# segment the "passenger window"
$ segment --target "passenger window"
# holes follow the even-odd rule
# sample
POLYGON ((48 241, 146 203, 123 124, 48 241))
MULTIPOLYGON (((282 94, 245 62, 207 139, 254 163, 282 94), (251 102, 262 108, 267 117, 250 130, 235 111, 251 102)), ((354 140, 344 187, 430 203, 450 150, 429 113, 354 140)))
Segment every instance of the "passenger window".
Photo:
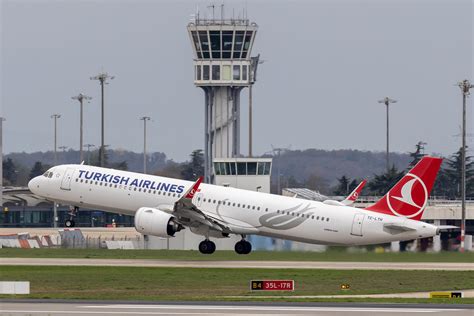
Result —
POLYGON ((320 219, 323 221, 326 219, 323 217, 320 219))
POLYGON ((312 219, 314 219, 314 216, 312 216, 312 219))
POLYGON ((327 223, 329 220, 329 218, 326 218, 327 223))

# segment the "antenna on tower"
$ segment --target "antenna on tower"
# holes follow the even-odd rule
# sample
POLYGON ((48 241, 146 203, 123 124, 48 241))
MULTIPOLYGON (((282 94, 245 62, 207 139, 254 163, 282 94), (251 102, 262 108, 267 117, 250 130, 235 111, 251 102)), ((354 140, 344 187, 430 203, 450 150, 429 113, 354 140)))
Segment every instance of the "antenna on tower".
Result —
POLYGON ((215 20, 215 6, 216 5, 212 4, 206 7, 209 8, 207 9, 212 8, 212 20, 215 20))

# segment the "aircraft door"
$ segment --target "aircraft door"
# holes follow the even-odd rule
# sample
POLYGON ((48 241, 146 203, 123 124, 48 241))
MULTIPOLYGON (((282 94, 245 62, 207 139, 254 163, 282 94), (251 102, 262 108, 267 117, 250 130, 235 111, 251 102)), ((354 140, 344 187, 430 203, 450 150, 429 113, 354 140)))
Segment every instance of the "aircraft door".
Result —
POLYGON ((351 234, 352 235, 358 236, 362 236, 362 226, 365 216, 364 214, 356 214, 354 217, 352 225, 351 234))
POLYGON ((202 193, 198 193, 197 195, 196 193, 196 203, 197 207, 201 207, 202 202, 203 198, 203 194, 202 193))
POLYGON ((71 183, 73 175, 73 174, 75 170, 74 168, 67 168, 63 176, 63 177, 60 188, 63 190, 71 190, 71 183))

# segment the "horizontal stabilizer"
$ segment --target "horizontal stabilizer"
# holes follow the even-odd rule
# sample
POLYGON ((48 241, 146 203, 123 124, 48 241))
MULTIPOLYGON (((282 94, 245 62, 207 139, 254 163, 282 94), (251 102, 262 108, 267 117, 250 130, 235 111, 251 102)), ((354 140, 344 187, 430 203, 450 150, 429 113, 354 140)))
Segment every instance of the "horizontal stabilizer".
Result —
POLYGON ((456 229, 460 229, 460 227, 451 225, 439 225, 441 226, 437 226, 439 230, 443 230, 456 229))
POLYGON ((393 230, 397 230, 402 232, 411 231, 415 231, 416 229, 404 224, 398 223, 386 223, 385 225, 384 223, 384 228, 392 229, 393 230))

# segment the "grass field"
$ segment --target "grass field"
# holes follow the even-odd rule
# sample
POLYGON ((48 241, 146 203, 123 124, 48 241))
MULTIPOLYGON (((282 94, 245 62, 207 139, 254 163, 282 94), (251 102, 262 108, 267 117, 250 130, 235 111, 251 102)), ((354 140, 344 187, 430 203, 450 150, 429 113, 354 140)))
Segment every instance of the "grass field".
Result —
POLYGON ((217 251, 211 255, 204 255, 194 250, 118 250, 96 249, 49 249, 45 248, 39 249, 27 249, 5 248, 0 250, 0 258, 4 257, 43 258, 93 258, 116 259, 158 259, 181 260, 265 260, 288 261, 327 261, 384 262, 474 262, 474 252, 461 253, 457 252, 423 253, 377 253, 373 252, 361 253, 349 253, 345 249, 331 250, 322 253, 312 252, 290 252, 268 251, 255 251, 248 255, 238 255, 233 251, 217 251))
MULTIPOLYGON (((262 292, 250 293, 249 288, 249 281, 253 279, 295 279, 295 292, 285 292, 285 295, 322 295, 391 293, 424 291, 470 289, 474 288, 474 273, 454 271, 416 271, 320 270, 236 269, 176 268, 82 267, 25 266, 3 266, 0 271, 0 280, 31 282, 31 295, 16 297, 70 299, 137 300, 237 300, 227 296, 282 295, 282 293, 262 292), (339 287, 343 283, 351 284, 351 291, 341 291, 339 287)), ((462 299, 462 303, 474 303, 474 299, 462 299)), ((331 301, 331 299, 304 299, 314 301, 331 301)), ((409 302, 415 300, 389 300, 385 299, 381 301, 402 301, 409 302)), ((259 299, 247 297, 239 300, 259 299)), ((350 302, 358 299, 349 299, 350 302)), ((453 302, 461 300, 449 300, 453 302)))

